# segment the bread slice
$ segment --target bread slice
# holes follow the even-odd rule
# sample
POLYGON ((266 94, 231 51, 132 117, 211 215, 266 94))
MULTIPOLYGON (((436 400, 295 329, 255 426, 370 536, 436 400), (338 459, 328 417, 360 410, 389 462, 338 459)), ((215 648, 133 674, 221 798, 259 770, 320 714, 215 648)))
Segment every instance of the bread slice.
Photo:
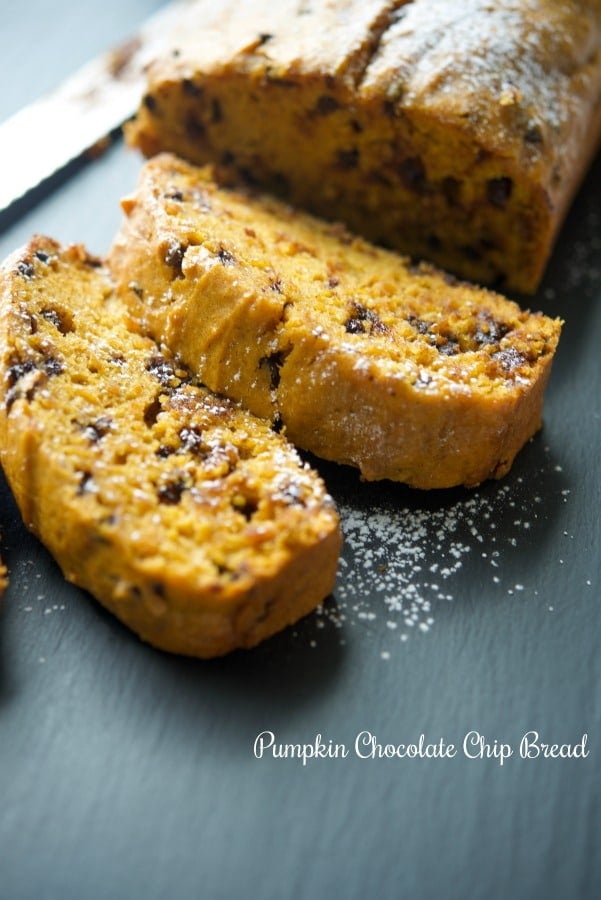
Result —
POLYGON ((429 261, 470 280, 528 293, 538 285, 560 224, 601 138, 601 5, 598 0, 563 2, 556 0, 339 0, 302 3, 297 0, 254 0, 251 5, 234 0, 198 0, 172 42, 173 50, 150 68, 146 96, 128 133, 130 142, 149 156, 166 149, 197 163, 217 163, 228 168, 234 179, 247 179, 314 213, 340 221, 369 239, 429 261))
POLYGON ((122 203, 126 216, 109 258, 118 289, 144 330, 172 348, 213 390, 230 396, 258 415, 284 424, 288 437, 299 446, 328 459, 357 466, 365 479, 393 479, 422 489, 474 484, 507 473, 518 450, 540 426, 543 396, 561 324, 540 314, 530 314, 501 296, 461 283, 425 265, 414 267, 401 258, 266 197, 219 187, 209 170, 200 170, 166 153, 145 164, 136 192, 122 203))
POLYGON ((250 647, 311 611, 333 588, 340 545, 339 519, 321 480, 271 427, 200 385, 172 355, 129 327, 124 307, 113 292, 107 273, 80 246, 64 249, 50 239, 38 237, 3 265, 0 276, 0 460, 26 524, 46 544, 68 579, 86 589, 146 641, 167 651, 203 657, 217 656, 239 647, 250 647))

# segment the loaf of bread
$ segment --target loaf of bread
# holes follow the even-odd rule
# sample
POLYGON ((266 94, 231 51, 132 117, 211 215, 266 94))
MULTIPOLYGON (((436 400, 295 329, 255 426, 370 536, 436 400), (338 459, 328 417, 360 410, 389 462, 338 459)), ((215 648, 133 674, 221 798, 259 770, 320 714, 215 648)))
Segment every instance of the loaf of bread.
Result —
POLYGON ((118 289, 144 330, 178 354, 210 388, 240 402, 256 414, 284 425, 291 442, 324 458, 357 466, 365 479, 394 479, 422 489, 474 484, 506 473, 519 449, 540 426, 543 394, 560 331, 560 322, 528 312, 503 297, 458 281, 425 265, 418 266, 269 197, 218 186, 210 169, 199 169, 169 154, 160 154, 144 165, 136 193, 122 202, 126 217, 108 259, 118 289))
POLYGON ((321 480, 298 456, 295 449, 265 423, 205 389, 166 351, 133 329, 104 269, 80 247, 64 249, 50 239, 38 238, 4 264, 0 274, 0 460, 26 524, 45 543, 69 580, 86 589, 141 637, 158 648, 206 658, 253 645, 311 611, 333 588, 340 545, 339 518, 321 480))
POLYGON ((128 138, 148 156, 167 149, 197 163, 218 162, 236 179, 244 178, 326 218, 337 219, 370 240, 435 263, 464 278, 526 293, 537 288, 558 229, 601 136, 601 3, 597 0, 388 0, 256 0, 252 2, 199 0, 186 18, 185 27, 173 39, 171 53, 151 66, 147 92, 128 138))

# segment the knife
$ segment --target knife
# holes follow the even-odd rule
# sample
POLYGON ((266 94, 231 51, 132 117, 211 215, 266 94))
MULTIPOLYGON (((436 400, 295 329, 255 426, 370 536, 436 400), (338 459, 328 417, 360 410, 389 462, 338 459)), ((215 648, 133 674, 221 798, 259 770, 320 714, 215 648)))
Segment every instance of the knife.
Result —
POLYGON ((25 107, 0 125, 0 213, 68 164, 96 146, 119 128, 136 112, 146 84, 145 67, 166 48, 170 32, 194 0, 173 0, 146 21, 133 37, 90 61, 69 77, 56 89, 25 107))

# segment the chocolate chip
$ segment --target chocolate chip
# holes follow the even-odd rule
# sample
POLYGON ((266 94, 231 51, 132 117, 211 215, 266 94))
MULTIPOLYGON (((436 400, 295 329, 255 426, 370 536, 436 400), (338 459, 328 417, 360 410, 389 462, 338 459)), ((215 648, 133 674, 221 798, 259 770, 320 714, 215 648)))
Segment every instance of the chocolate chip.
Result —
POLYGON ((461 245, 460 249, 463 254, 470 260, 476 262, 482 259, 482 249, 474 244, 468 244, 466 245, 461 245))
POLYGON ((386 187, 391 187, 391 181, 389 177, 380 170, 371 169, 367 176, 370 182, 382 185, 386 187))
POLYGON ((149 112, 154 113, 157 111, 158 106, 156 98, 150 94, 146 94, 142 99, 143 104, 149 112))
POLYGON ((31 359, 15 361, 8 369, 7 374, 7 382, 8 388, 5 398, 5 407, 8 412, 14 403, 19 397, 24 397, 27 401, 32 401, 37 385, 37 381, 33 382, 25 393, 22 392, 19 383, 25 376, 32 372, 39 372, 39 366, 31 359))
POLYGON ((262 46, 268 42, 273 39, 274 35, 270 33, 260 33, 258 37, 259 46, 262 46))
POLYGON ((14 386, 20 379, 30 372, 38 368, 33 360, 27 359, 29 360, 20 361, 13 364, 8 368, 7 375, 7 379, 9 388, 14 386))
POLYGON ((375 311, 370 309, 355 301, 351 303, 351 311, 345 323, 345 329, 347 333, 354 334, 360 334, 364 333, 369 329, 369 334, 384 334, 389 331, 388 327, 383 323, 375 311))
POLYGON ((543 145, 543 136, 542 131, 540 125, 534 123, 529 126, 524 135, 524 140, 528 143, 534 145, 543 145))
POLYGON ((164 195, 166 200, 171 200, 179 202, 183 201, 184 197, 182 192, 178 190, 175 190, 168 192, 164 195))
POLYGON ((221 247, 217 254, 219 261, 225 266, 232 266, 236 264, 235 258, 231 252, 225 248, 221 247))
POLYGON ((262 358, 259 363, 260 367, 267 366, 270 376, 270 384, 271 390, 275 391, 279 387, 280 379, 280 370, 287 354, 281 351, 262 358))
POLYGON ((411 315, 406 318, 409 323, 419 334, 424 335, 429 333, 430 329, 430 325, 424 320, 415 315, 411 315))
POLYGON ((105 435, 111 431, 113 422, 110 417, 106 416, 100 417, 92 423, 88 424, 84 429, 84 436, 93 443, 96 443, 102 439, 105 435))
POLYGON ((339 150, 337 154, 337 166, 342 169, 352 169, 357 167, 359 161, 360 155, 358 148, 354 147, 352 148, 339 150))
POLYGON ((176 277, 180 278, 183 277, 182 266, 183 259, 187 248, 186 246, 171 238, 163 255, 163 259, 166 265, 173 269, 176 274, 176 277))
POLYGON ((487 183, 487 197, 489 202, 494 206, 501 209, 505 207, 511 195, 513 187, 513 183, 511 179, 506 177, 490 179, 487 183))
POLYGON ((507 347, 493 354, 491 358, 500 363, 500 364, 505 371, 510 372, 526 363, 526 359, 524 355, 513 347, 507 347))
POLYGON ((192 139, 201 139, 204 137, 206 130, 204 123, 198 119, 198 117, 193 113, 188 113, 185 119, 184 126, 188 136, 192 139))
POLYGON ((197 98, 201 96, 204 90, 191 79, 186 78, 182 80, 182 93, 188 97, 193 97, 197 98))
POLYGON ((31 279, 35 274, 35 270, 34 266, 31 261, 26 260, 22 260, 17 263, 17 270, 18 274, 25 278, 31 279))
POLYGON ((256 173, 255 173, 251 167, 242 166, 238 166, 237 169, 241 179, 249 185, 253 187, 259 187, 260 183, 256 173))
POLYGON ((59 315, 56 310, 51 309, 41 310, 41 314, 44 319, 57 328, 57 330, 61 330, 61 320, 59 315))
POLYGON ((158 416, 162 410, 162 406, 158 397, 146 405, 143 415, 143 419, 144 423, 148 428, 152 428, 156 423, 158 416))
POLYGON ((180 478, 178 478, 167 482, 159 487, 157 492, 159 501, 160 503, 168 505, 175 505, 179 503, 183 494, 186 489, 186 483, 180 478))
POLYGON ((368 320, 370 324, 370 334, 385 334, 389 332, 389 328, 385 324, 377 315, 374 311, 368 309, 368 320))
POLYGON ((350 317, 345 324, 345 329, 347 333, 354 334, 361 334, 365 332, 365 327, 364 320, 359 317, 350 317))
POLYGON ((399 172, 404 183, 407 188, 418 193, 424 193, 426 186, 426 177, 424 165, 420 157, 408 157, 399 163, 399 172))
POLYGON ((460 350, 459 342, 455 338, 448 336, 443 336, 442 341, 435 344, 436 348, 442 355, 449 356, 456 355, 460 350))
POLYGON ((48 264, 51 258, 51 256, 43 251, 39 250, 33 255, 44 264, 48 264))
POLYGON ((65 369, 64 363, 56 358, 49 355, 43 362, 43 371, 49 376, 53 376, 60 375, 65 369))
POLYGON ((163 387, 176 387, 182 382, 176 373, 174 363, 170 360, 166 359, 160 355, 151 358, 148 362, 146 367, 147 371, 155 377, 163 387))
POLYGON ((278 171, 276 171, 271 174, 270 183, 273 192, 285 198, 289 196, 291 189, 289 180, 285 174, 278 171))
POLYGON ((42 317, 56 328, 60 333, 64 335, 74 330, 72 323, 67 315, 52 308, 48 308, 41 311, 42 317))
POLYGON ((81 473, 79 483, 77 489, 77 495, 80 496, 92 490, 93 479, 91 472, 87 471, 81 473))
POLYGON ((496 344, 509 332, 510 326, 493 318, 492 316, 480 316, 477 321, 477 325, 473 337, 474 341, 481 346, 496 344))
POLYGON ((104 262, 103 258, 99 256, 90 254, 91 253, 86 252, 84 260, 85 265, 91 268, 100 268, 103 266, 104 262))
POLYGON ((442 180, 442 191, 449 206, 456 206, 460 200, 461 184, 460 180, 452 176, 448 176, 442 180))
POLYGON ((330 94, 322 94, 318 99, 315 108, 315 112, 317 115, 324 116, 328 115, 340 108, 340 103, 337 98, 330 94))

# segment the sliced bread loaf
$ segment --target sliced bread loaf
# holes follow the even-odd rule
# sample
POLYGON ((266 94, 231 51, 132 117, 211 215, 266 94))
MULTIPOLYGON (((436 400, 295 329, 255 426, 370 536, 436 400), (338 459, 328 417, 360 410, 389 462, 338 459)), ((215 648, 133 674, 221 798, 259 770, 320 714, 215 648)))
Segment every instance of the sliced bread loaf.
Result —
POLYGON ((136 192, 122 203, 127 217, 110 253, 110 264, 119 291, 143 329, 177 353, 214 390, 228 395, 259 415, 284 424, 288 437, 297 445, 328 459, 357 466, 365 479, 394 479, 422 489, 473 484, 507 473, 518 450, 540 427, 543 395, 560 332, 560 321, 524 311, 502 296, 462 283, 426 265, 413 266, 405 259, 351 236, 342 227, 330 225, 259 194, 220 187, 210 169, 198 169, 169 154, 161 154, 144 165, 136 192))
POLYGON ((339 518, 321 480, 270 426, 201 386, 173 356, 133 329, 104 269, 80 247, 61 248, 55 241, 39 237, 5 262, 0 275, 0 460, 26 524, 42 539, 70 581, 82 586, 150 644, 171 651, 206 658, 253 645, 314 609, 333 588, 340 545, 339 518))

